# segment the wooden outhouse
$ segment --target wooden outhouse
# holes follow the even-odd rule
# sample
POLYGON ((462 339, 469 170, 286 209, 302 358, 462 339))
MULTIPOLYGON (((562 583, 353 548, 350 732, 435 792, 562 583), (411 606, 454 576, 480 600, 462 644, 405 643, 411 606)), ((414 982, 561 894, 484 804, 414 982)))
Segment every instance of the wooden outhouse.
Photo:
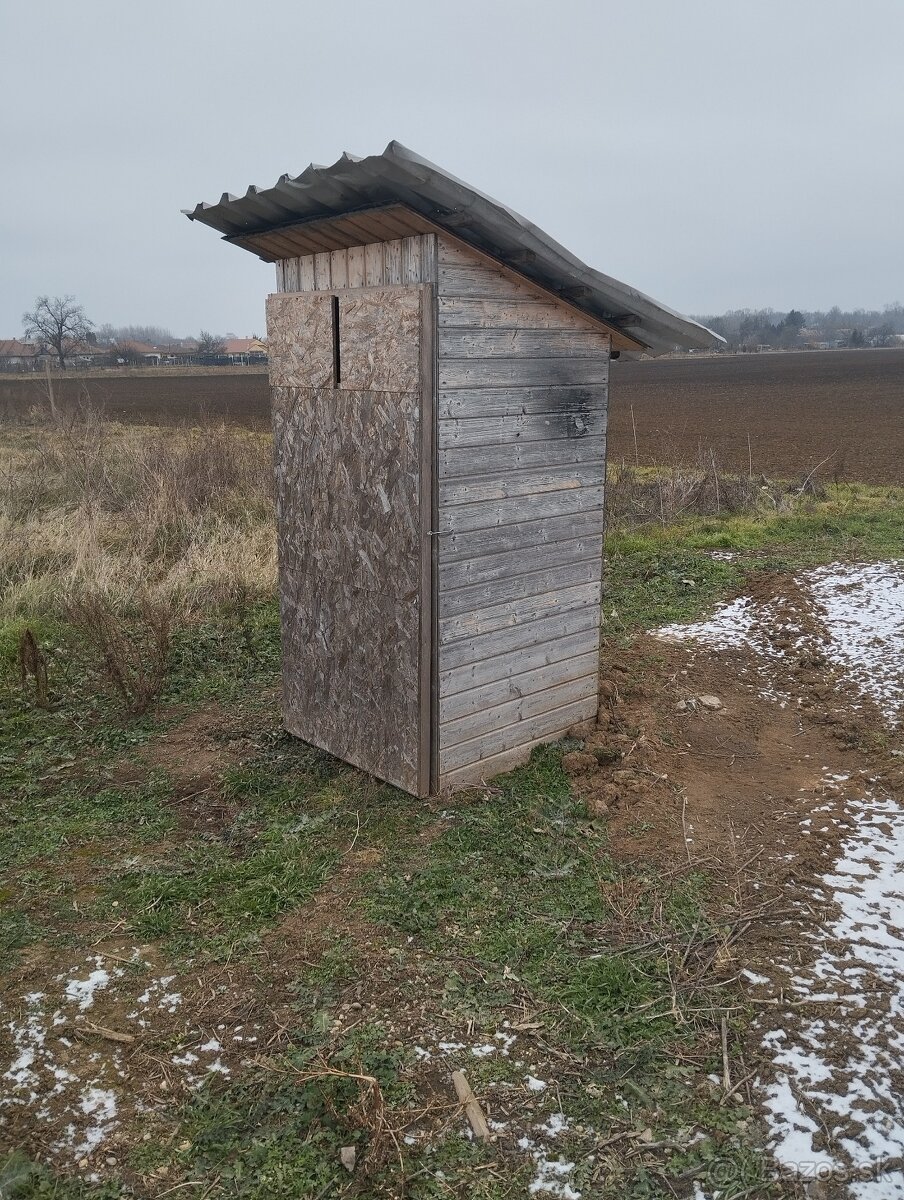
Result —
POLYGON ((581 263, 528 221, 394 142, 381 155, 360 159, 345 154, 332 168, 312 166, 300 175, 187 213, 276 266, 276 292, 267 300, 267 337, 275 435, 285 725, 290 732, 417 795, 425 795, 487 778, 525 760, 534 745, 556 738, 597 711, 603 541, 607 390, 610 354, 714 345, 713 333, 581 263))

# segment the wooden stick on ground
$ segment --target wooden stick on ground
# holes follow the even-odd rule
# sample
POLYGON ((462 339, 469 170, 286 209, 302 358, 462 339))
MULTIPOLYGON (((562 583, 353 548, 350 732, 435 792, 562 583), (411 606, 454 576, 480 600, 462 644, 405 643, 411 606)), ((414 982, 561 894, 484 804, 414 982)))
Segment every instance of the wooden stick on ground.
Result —
POLYGON ((726 1016, 722 1016, 721 1021, 721 1040, 723 1071, 723 1087, 728 1094, 732 1089, 729 1061, 728 1046, 728 1025, 726 1016))
POLYGON ((482 1110, 463 1072, 454 1070, 451 1077, 458 1097, 470 1122, 473 1131, 476 1137, 483 1140, 489 1140, 492 1135, 482 1110))

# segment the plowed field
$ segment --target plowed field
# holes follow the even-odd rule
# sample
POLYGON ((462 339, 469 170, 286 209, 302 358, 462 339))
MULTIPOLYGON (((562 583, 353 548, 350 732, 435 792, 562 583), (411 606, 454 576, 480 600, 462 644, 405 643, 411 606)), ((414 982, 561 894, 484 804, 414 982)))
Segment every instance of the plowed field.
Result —
MULTIPOLYGON (((662 464, 697 462, 701 454, 714 452, 721 466, 785 478, 801 477, 820 464, 823 479, 904 484, 904 350, 810 352, 616 362, 612 364, 609 434, 610 460, 662 464)), ((75 373, 55 384, 58 400, 69 403, 86 390, 111 418, 141 422, 172 422, 207 417, 263 427, 269 422, 267 372, 254 369, 178 372, 164 368, 155 371, 75 373)), ((40 401, 45 391, 43 379, 0 375, 0 415, 21 414, 40 401)))

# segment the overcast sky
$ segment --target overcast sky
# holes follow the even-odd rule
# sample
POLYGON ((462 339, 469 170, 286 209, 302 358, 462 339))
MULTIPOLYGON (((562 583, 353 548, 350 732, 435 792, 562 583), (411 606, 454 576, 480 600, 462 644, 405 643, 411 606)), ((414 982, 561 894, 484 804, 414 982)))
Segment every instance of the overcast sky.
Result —
POLYGON ((733 307, 875 307, 904 297, 904 0, 532 0, 328 0, 203 0, 145 3, 0 0, 0 105, 3 133, 0 199, 0 339, 21 333, 21 315, 39 293, 76 295, 96 323, 156 323, 184 335, 204 328, 241 335, 262 331, 264 296, 273 289, 273 268, 182 216, 180 210, 302 171, 310 161, 330 164, 343 151, 378 153, 392 137, 522 213, 594 266, 685 312, 706 313, 733 307))

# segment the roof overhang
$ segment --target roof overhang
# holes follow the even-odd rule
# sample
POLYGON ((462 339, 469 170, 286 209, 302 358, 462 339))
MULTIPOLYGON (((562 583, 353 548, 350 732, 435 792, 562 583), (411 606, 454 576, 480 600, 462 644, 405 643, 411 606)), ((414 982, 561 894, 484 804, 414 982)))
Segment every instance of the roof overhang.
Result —
POLYGON ((448 233, 626 337, 626 347, 660 354, 676 348, 710 349, 725 343, 719 335, 623 283, 590 268, 528 220, 393 141, 382 154, 361 159, 346 153, 330 167, 311 165, 297 177, 282 176, 272 188, 260 189, 252 185, 242 198, 224 194, 217 204, 200 203, 185 215, 217 230, 228 240, 270 262, 375 241, 384 241, 434 230, 448 233))

